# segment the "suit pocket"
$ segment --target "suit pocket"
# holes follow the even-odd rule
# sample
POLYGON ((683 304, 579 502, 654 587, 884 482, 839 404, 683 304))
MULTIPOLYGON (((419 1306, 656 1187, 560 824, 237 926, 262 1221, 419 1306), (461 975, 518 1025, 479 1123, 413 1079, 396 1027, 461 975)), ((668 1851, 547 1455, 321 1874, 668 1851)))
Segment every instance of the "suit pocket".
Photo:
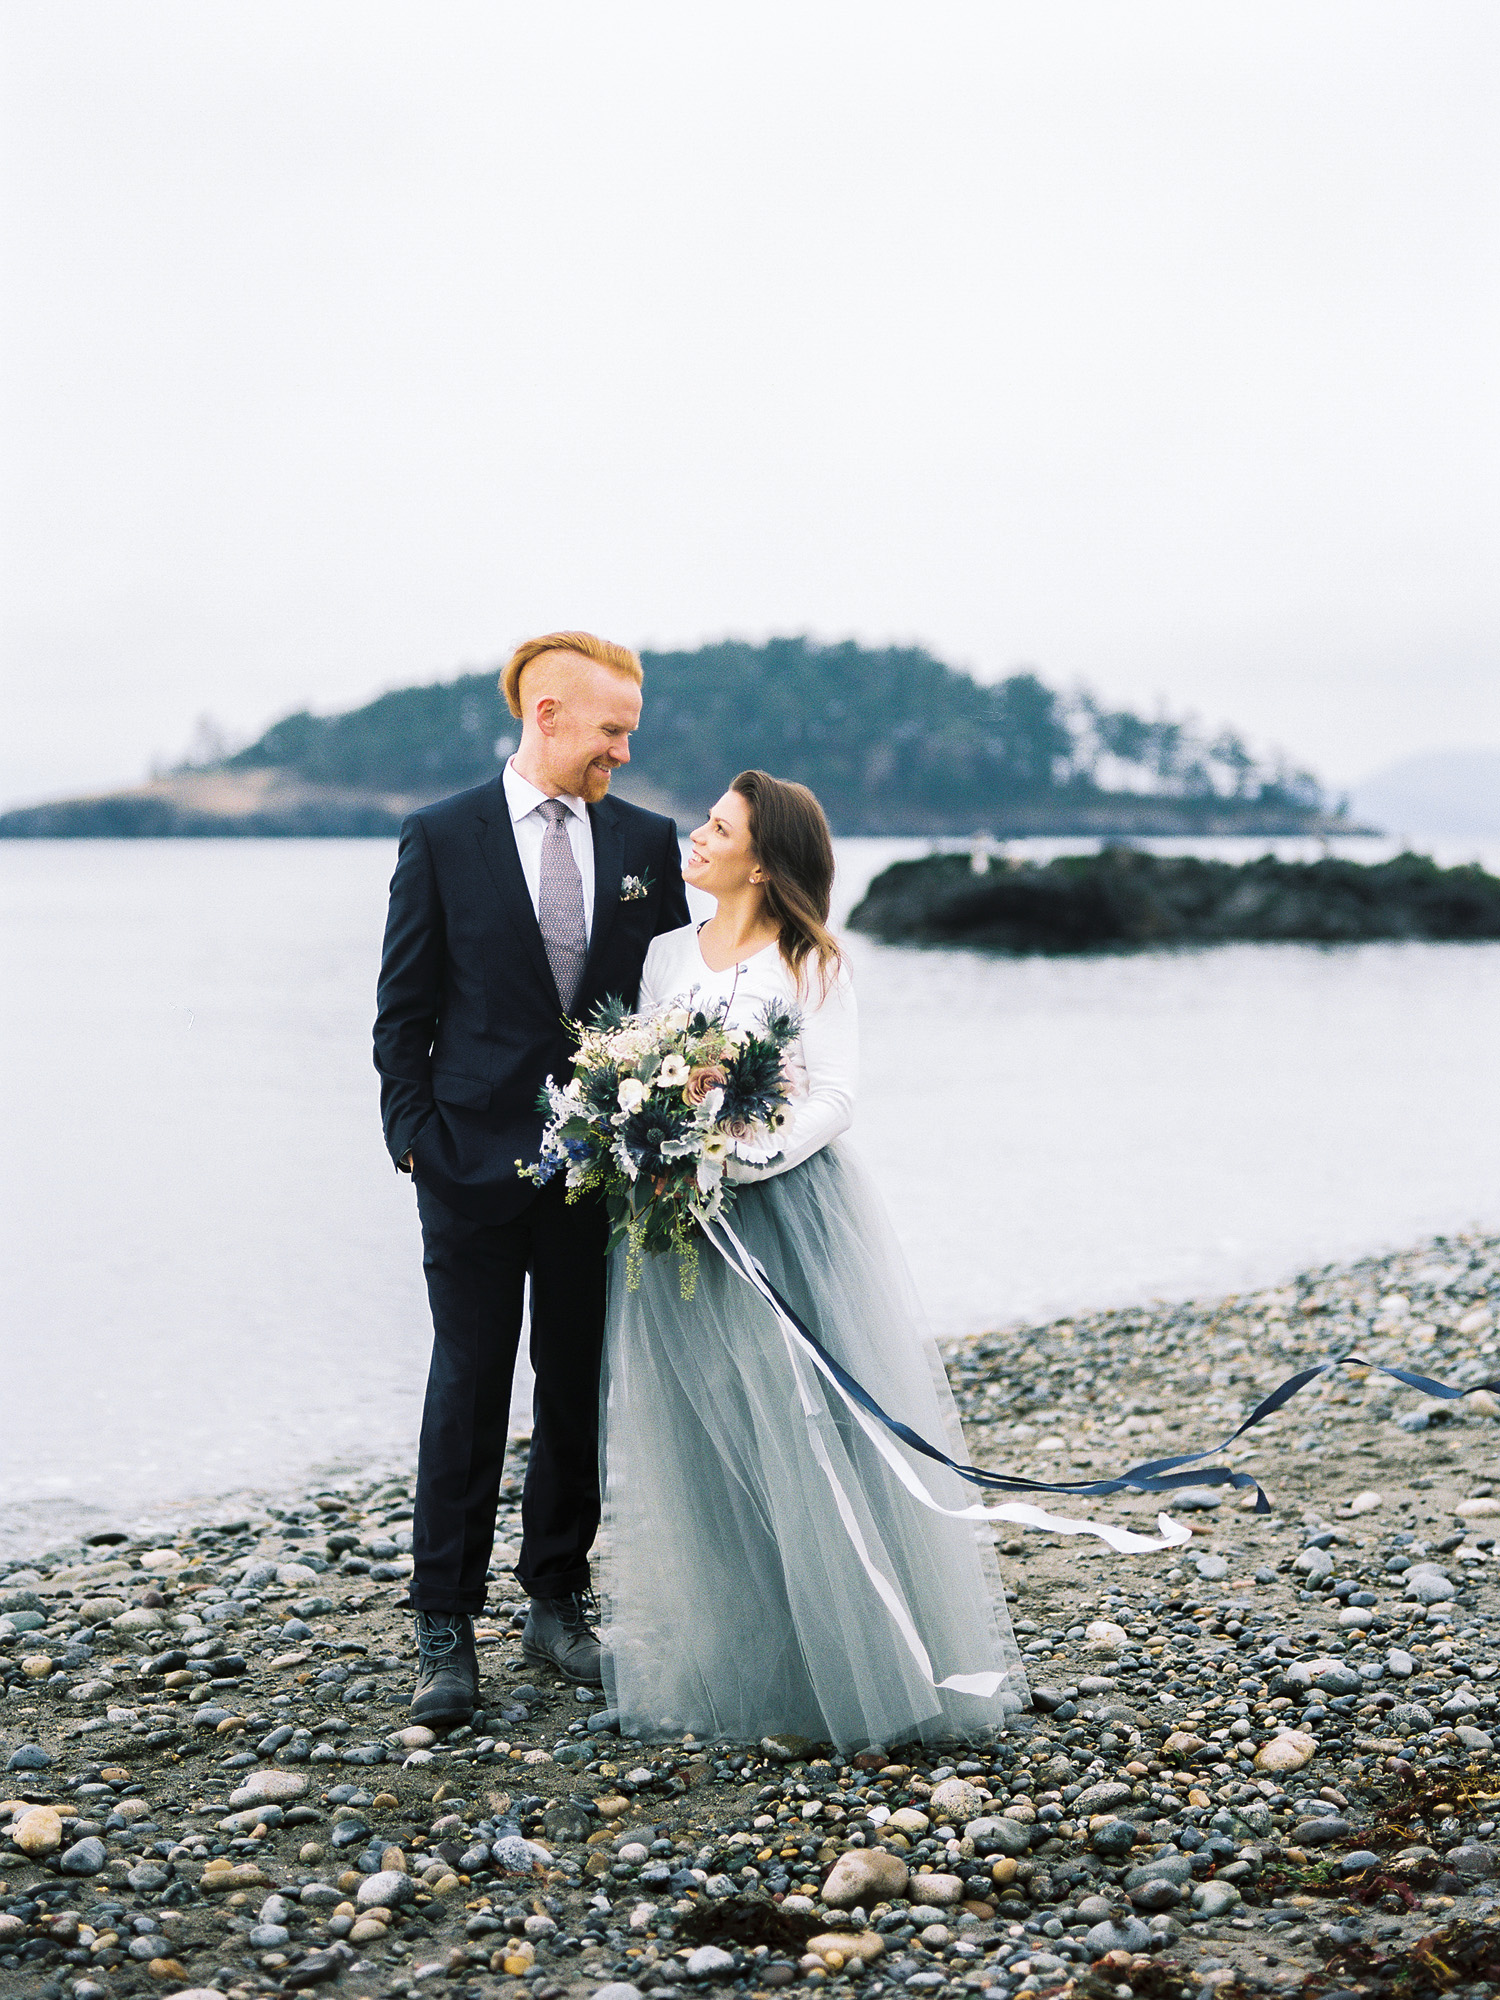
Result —
POLYGON ((439 1103, 477 1110, 488 1110, 493 1087, 485 1080, 451 1072, 434 1071, 432 1075, 433 1096, 439 1103))

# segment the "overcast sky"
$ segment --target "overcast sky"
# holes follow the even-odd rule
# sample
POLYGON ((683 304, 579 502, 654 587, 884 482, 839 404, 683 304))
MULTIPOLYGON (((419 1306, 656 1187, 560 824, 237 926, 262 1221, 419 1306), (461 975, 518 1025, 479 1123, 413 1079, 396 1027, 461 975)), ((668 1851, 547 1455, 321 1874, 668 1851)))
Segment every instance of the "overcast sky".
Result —
POLYGON ((743 8, 318 0, 10 0, 4 14, 6 621, 0 803, 127 781, 183 749, 200 710, 248 733, 294 705, 328 708, 495 660, 528 631, 578 623, 644 646, 786 632, 918 641, 988 677, 1025 662, 1050 679, 1232 722, 1346 783, 1410 750, 1500 742, 1500 118, 1500 13, 1490 0, 1130 1, 761 0, 743 8))

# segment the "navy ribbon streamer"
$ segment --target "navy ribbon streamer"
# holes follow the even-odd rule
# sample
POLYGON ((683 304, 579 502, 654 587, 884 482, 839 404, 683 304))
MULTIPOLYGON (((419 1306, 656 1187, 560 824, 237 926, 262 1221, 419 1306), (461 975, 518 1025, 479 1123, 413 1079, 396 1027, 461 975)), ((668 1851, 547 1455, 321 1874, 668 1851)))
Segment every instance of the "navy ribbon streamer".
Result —
POLYGON ((1500 1391, 1500 1380, 1486 1380, 1461 1389, 1407 1370, 1368 1362, 1353 1354, 1333 1357, 1292 1375, 1262 1400, 1234 1433, 1217 1445, 1200 1452, 1148 1461, 1113 1479, 1066 1482, 1032 1480, 959 1463, 882 1408, 857 1379, 832 1356, 771 1281, 759 1259, 747 1252, 766 1288, 845 1393, 911 1449, 976 1486, 994 1491, 1066 1494, 1081 1497, 1103 1497, 1123 1491, 1168 1492, 1188 1486, 1226 1486, 1256 1491, 1255 1513, 1270 1513, 1270 1501, 1253 1475, 1222 1466, 1183 1472, 1175 1468, 1201 1465, 1201 1461, 1223 1451, 1318 1377, 1346 1364, 1370 1368, 1440 1400, 1456 1400, 1480 1390, 1500 1391))

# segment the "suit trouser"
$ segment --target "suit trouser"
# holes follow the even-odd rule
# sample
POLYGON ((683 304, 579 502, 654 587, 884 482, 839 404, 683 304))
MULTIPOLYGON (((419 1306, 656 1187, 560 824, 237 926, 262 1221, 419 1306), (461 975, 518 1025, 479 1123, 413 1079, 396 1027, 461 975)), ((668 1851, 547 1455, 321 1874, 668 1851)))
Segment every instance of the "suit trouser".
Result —
POLYGON ((561 1178, 545 1185, 519 1217, 502 1224, 477 1223, 459 1215, 418 1182, 417 1193, 434 1338, 421 1430, 413 1532, 412 1606, 423 1610, 476 1612, 483 1609, 506 1442, 513 1373, 522 1321, 525 1277, 531 1276, 530 1357, 536 1378, 532 1438, 522 1500, 523 1542, 514 1574, 530 1596, 556 1597, 590 1588, 589 1552, 599 1526, 598 1397, 604 1319, 607 1223, 602 1204, 593 1198, 566 1205, 561 1178))

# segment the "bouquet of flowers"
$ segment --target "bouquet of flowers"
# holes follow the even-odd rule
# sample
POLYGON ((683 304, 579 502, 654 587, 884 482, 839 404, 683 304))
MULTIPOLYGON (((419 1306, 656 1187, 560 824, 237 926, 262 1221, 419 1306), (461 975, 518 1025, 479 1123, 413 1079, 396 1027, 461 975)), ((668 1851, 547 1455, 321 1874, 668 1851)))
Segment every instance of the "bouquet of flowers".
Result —
POLYGON ((579 1025, 573 1076, 564 1086, 549 1077, 538 1101, 545 1119, 539 1163, 520 1172, 541 1184, 564 1172, 569 1200, 587 1191, 602 1191, 611 1221, 609 1248, 627 1242, 627 1283, 639 1287, 642 1255, 677 1251, 683 1299, 694 1296, 698 1256, 696 1226, 724 1214, 736 1192, 725 1171, 732 1160, 770 1166, 780 1157, 779 1136, 787 1120, 787 1081, 782 1058, 802 1026, 795 1008, 768 1002, 755 1029, 727 1026, 727 1003, 714 1009, 695 1007, 689 999, 632 1015, 616 999, 601 1003, 588 1025, 579 1025))

